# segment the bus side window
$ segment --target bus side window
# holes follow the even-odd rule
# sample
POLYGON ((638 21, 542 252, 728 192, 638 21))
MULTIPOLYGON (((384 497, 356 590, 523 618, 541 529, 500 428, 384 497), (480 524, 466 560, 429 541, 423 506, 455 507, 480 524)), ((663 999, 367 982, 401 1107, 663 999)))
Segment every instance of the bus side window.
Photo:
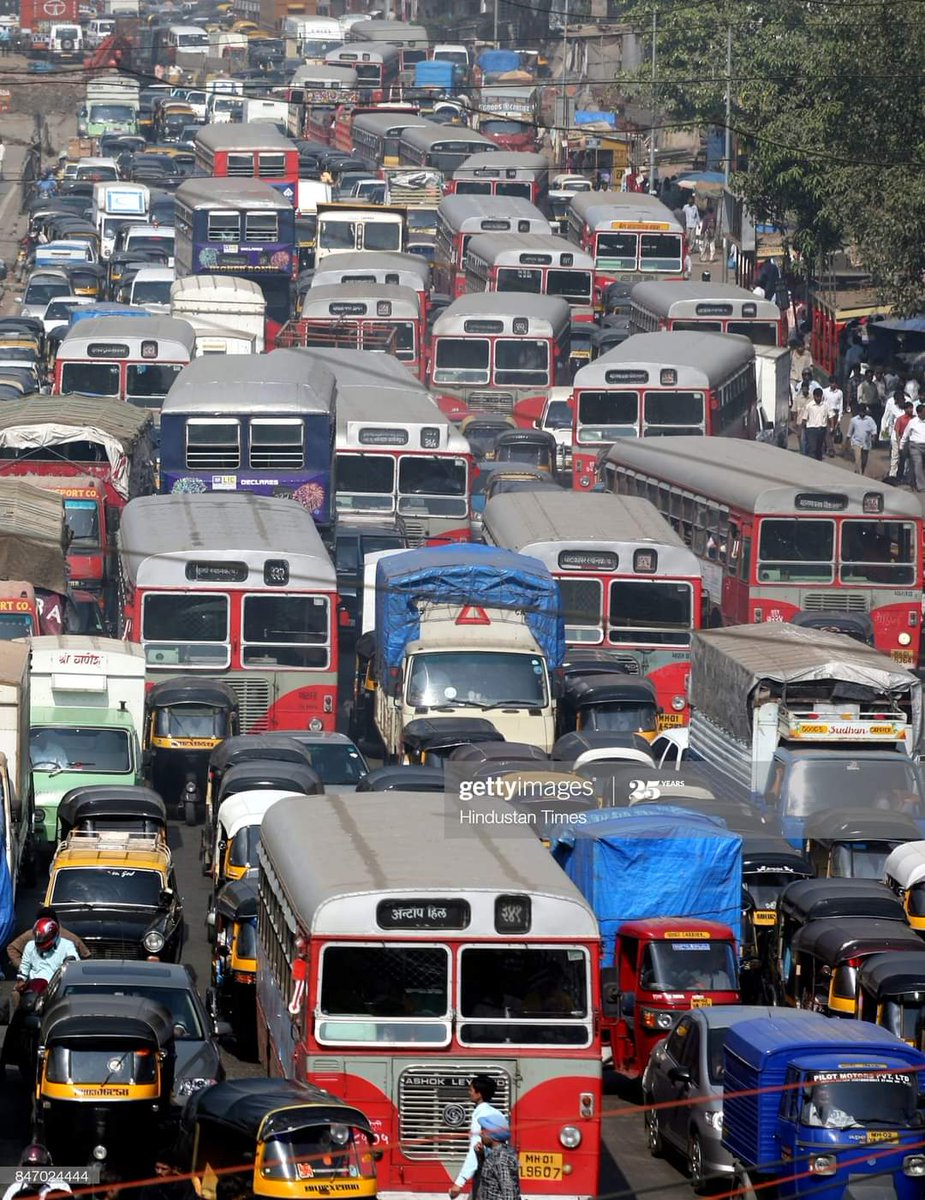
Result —
POLYGON ((693 508, 693 525, 691 543, 691 548, 695 554, 702 557, 707 553, 708 509, 702 501, 694 501, 693 508))
POLYGON ((741 553, 739 567, 739 577, 748 583, 750 576, 750 570, 752 547, 752 532, 749 530, 743 532, 742 536, 741 553))

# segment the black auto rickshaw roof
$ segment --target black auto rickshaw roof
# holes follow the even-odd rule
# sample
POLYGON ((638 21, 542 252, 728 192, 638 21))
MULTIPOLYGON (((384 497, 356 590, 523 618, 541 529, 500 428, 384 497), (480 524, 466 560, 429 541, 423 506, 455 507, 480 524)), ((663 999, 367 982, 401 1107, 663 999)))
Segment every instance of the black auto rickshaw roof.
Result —
POLYGON ((751 873, 760 876, 762 870, 772 873, 793 873, 794 880, 812 878, 813 872, 811 865, 803 854, 791 846, 785 839, 765 834, 747 834, 743 837, 742 852, 743 874, 751 873))
POLYGON ((309 795, 319 795, 324 793, 324 785, 318 773, 304 762, 279 761, 269 758, 262 758, 237 763, 227 768, 222 777, 219 794, 222 800, 240 792, 261 788, 276 788, 309 795))
POLYGON ((197 677, 180 677, 175 679, 168 679, 155 684, 146 694, 146 703, 149 708, 167 707, 178 704, 195 703, 225 709, 237 709, 239 702, 236 694, 227 684, 197 677))
POLYGON ((611 672, 595 674, 566 674, 563 687, 563 695, 572 706, 577 706, 605 703, 625 702, 631 704, 656 704, 655 686, 647 679, 611 672))
POLYGON ((165 825, 167 821, 166 806, 160 795, 152 789, 138 785, 91 784, 70 789, 63 797, 58 808, 58 818, 62 825, 73 829, 81 820, 119 817, 153 821, 165 825))
POLYGON ((364 792, 414 791, 419 792, 443 792, 445 787, 445 778, 443 769, 437 766, 409 764, 405 765, 387 765, 372 770, 360 779, 356 786, 356 791, 364 792))
POLYGON ((496 450, 508 445, 529 444, 541 445, 547 449, 554 449, 557 445, 555 435, 545 430, 533 429, 510 428, 499 435, 495 442, 496 450))
POLYGON ((811 921, 798 930, 792 941, 792 953, 810 953, 832 966, 844 959, 883 951, 904 950, 922 946, 921 938, 909 927, 896 921, 871 918, 834 917, 811 921))
POLYGON ((402 732, 403 743, 410 749, 416 752, 436 751, 474 742, 496 742, 505 740, 492 722, 484 718, 453 716, 449 717, 417 718, 408 723, 402 732))
POLYGON ((98 1041, 109 1042, 142 1041, 156 1045, 160 1050, 173 1044, 174 1036, 173 1020, 167 1009, 161 1004, 139 997, 102 995, 95 991, 93 995, 74 995, 61 997, 42 1013, 41 1042, 46 1045, 52 1042, 98 1041))
POLYGON ((255 1139, 259 1136, 264 1140, 312 1125, 331 1123, 346 1125, 372 1133, 368 1119, 361 1111, 345 1104, 335 1096, 314 1085, 281 1079, 248 1078, 222 1081, 196 1092, 187 1103, 182 1122, 188 1127, 203 1119, 223 1126, 229 1131, 255 1139))
POLYGON ((624 749, 641 750, 651 755, 651 747, 648 741, 639 734, 633 733, 602 731, 591 730, 579 732, 573 731, 558 738, 553 747, 551 757, 559 761, 574 759, 587 751, 613 749, 616 753, 624 749))
POLYGON ((778 913, 785 912, 804 922, 831 917, 861 917, 905 921, 905 915, 901 901, 885 884, 872 880, 845 878, 798 880, 788 885, 781 894, 778 904, 778 913))
POLYGON ((477 743, 467 743, 456 748, 449 757, 450 762, 482 763, 504 761, 527 762, 548 760, 548 754, 537 746, 525 743, 500 740, 477 743))
POLYGON ((918 824, 912 817, 902 813, 869 809, 856 810, 827 810, 811 815, 804 824, 804 838, 808 841, 821 841, 834 843, 856 841, 901 842, 919 840, 921 836, 918 824))
POLYGON ((898 952, 890 951, 869 956, 859 969, 858 986, 867 988, 879 1001, 891 996, 898 996, 912 992, 925 992, 925 942, 919 951, 898 952))
POLYGON ((311 767, 311 761, 307 751, 296 739, 286 735, 270 733, 236 735, 225 740, 212 751, 209 764, 211 770, 223 771, 232 765, 252 759, 265 759, 279 761, 301 762, 311 767))
POLYGON ((562 671, 566 677, 588 674, 592 675, 603 674, 618 674, 625 677, 631 674, 626 664, 615 657, 614 652, 598 648, 569 647, 563 662, 562 671))
POLYGON ((256 872, 249 872, 245 876, 228 882, 217 893, 215 904, 216 911, 227 919, 234 920, 253 918, 257 913, 257 881, 256 872))

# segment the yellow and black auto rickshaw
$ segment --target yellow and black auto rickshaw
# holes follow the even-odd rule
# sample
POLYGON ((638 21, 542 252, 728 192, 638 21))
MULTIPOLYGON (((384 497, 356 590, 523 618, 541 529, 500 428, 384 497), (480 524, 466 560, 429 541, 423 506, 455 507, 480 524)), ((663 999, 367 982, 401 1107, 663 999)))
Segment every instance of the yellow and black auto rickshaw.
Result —
POLYGON ((256 873, 252 871, 245 876, 226 883, 217 893, 214 911, 214 939, 212 951, 210 1005, 213 1017, 228 1022, 239 1045, 250 1047, 255 1038, 256 1021, 255 1006, 257 959, 256 943, 257 891, 256 873))
POLYGON ((249 1078, 224 1081, 205 1088, 190 1098, 181 1117, 177 1167, 183 1173, 191 1172, 194 1189, 203 1200, 215 1200, 244 1195, 256 1198, 321 1197, 331 1200, 375 1197, 377 1193, 375 1136, 365 1115, 317 1086, 280 1079, 249 1078))
POLYGON ((194 825, 202 816, 210 755, 227 738, 239 734, 239 711, 237 697, 230 687, 219 682, 197 678, 181 677, 159 683, 147 692, 144 734, 144 749, 148 776, 152 787, 184 816, 188 825, 194 825))
POLYGON ((174 1030, 170 1014, 162 1005, 138 997, 91 995, 63 996, 43 1012, 38 1047, 33 1138, 46 1147, 55 1163, 83 1163, 91 1161, 130 1165, 136 1175, 152 1165, 166 1132, 175 1063, 174 1030))

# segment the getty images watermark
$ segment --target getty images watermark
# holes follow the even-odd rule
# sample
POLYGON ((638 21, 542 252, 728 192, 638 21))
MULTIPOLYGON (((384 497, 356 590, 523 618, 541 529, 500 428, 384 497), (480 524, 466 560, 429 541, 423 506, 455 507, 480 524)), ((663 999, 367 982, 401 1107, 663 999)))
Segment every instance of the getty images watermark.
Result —
POLYGON ((481 829, 494 835, 520 836, 530 834, 545 837, 587 823, 586 813, 599 806, 594 781, 561 774, 524 771, 505 775, 479 778, 460 764, 446 763, 445 790, 447 805, 447 835, 468 836, 474 829, 481 829))

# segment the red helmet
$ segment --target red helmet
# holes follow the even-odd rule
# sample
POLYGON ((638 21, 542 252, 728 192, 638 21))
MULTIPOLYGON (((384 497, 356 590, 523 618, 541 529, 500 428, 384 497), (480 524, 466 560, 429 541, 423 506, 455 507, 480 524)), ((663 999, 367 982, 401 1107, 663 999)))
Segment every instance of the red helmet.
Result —
POLYGON ((48 917, 44 917, 35 922, 33 929, 34 939, 39 949, 46 950, 54 947, 58 941, 60 932, 58 922, 48 917))

